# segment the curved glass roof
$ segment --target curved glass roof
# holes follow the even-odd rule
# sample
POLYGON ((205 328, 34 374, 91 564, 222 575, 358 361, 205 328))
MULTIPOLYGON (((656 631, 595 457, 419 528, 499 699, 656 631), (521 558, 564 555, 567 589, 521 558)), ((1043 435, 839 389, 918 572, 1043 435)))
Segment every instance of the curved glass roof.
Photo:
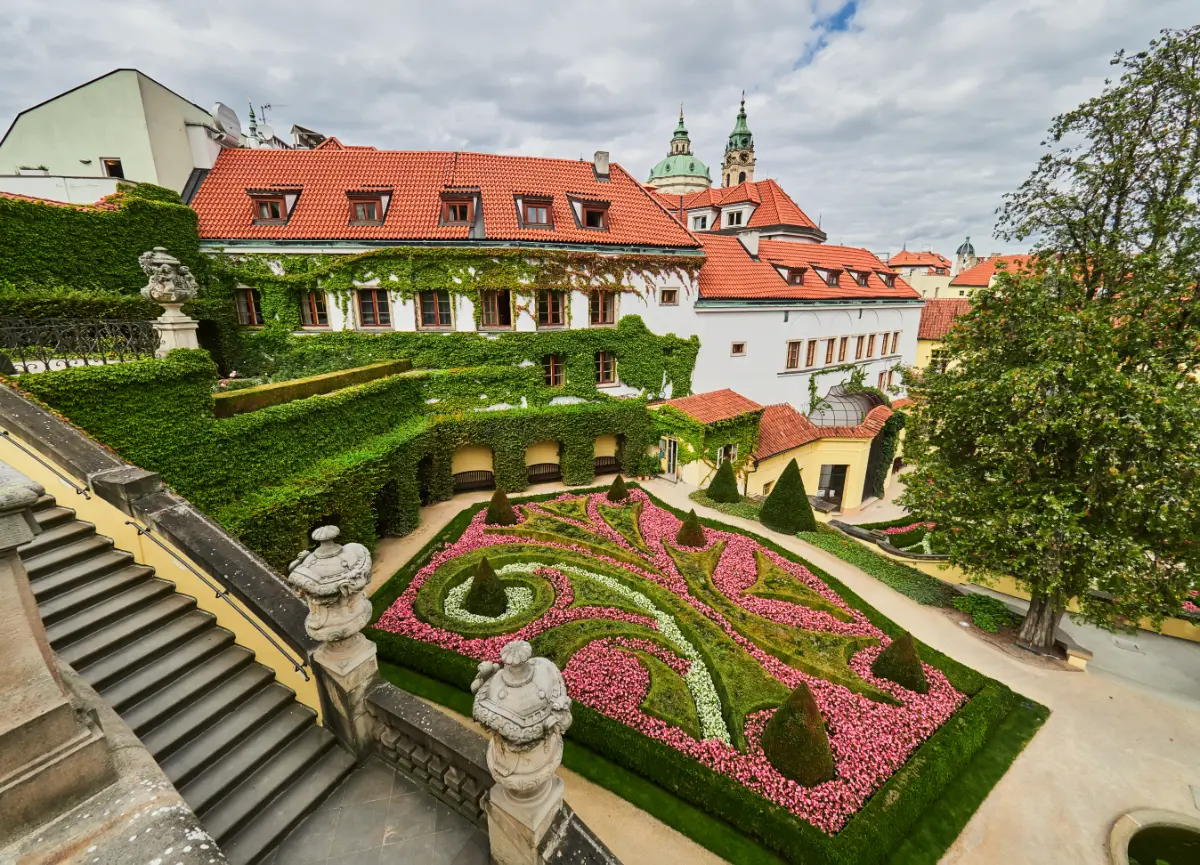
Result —
POLYGON ((842 384, 833 386, 814 412, 809 414, 808 418, 814 425, 823 427, 840 426, 857 426, 865 420, 866 416, 874 407, 885 404, 883 398, 878 394, 871 391, 845 392, 842 384))

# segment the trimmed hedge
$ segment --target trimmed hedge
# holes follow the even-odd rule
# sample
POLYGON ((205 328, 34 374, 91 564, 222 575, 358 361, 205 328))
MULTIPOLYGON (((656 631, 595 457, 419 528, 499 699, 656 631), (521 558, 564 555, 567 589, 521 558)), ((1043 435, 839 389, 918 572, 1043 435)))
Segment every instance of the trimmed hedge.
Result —
POLYGON ((874 552, 857 542, 842 535, 834 529, 820 524, 815 531, 798 533, 801 539, 846 561, 899 592, 924 605, 941 607, 948 605, 955 596, 953 589, 941 581, 912 567, 894 561, 874 552))
MULTIPOLYGON (((952 685, 972 699, 927 740, 836 836, 829 836, 725 776, 712 771, 679 752, 579 703, 573 707, 574 722, 567 736, 735 827, 793 862, 826 865, 869 865, 883 861, 969 762, 1021 699, 1001 683, 987 678, 925 645, 920 648, 925 662, 943 671, 952 685)), ((383 658, 467 690, 476 672, 473 660, 430 644, 371 628, 368 632, 383 658)), ((372 600, 376 617, 389 607, 440 545, 458 537, 484 503, 463 510, 376 593, 372 600)), ((806 566, 879 629, 896 638, 903 632, 834 578, 813 565, 806 566)), ((798 560, 797 556, 765 538, 741 532, 787 559, 798 560)), ((702 526, 732 530, 715 520, 700 519, 702 526)), ((683 518, 683 512, 651 497, 657 504, 683 518)), ((534 501, 558 497, 556 493, 524 499, 534 501)))
POLYGON ((800 531, 815 531, 816 522, 811 505, 805 490, 797 462, 793 457, 784 469, 762 506, 759 518, 764 525, 772 529, 789 534, 793 534, 800 531))
POLYGON ((737 488, 737 483, 732 462, 724 459, 705 492, 708 498, 718 503, 736 503, 741 501, 741 496, 737 488))
POLYGON ((304 378, 266 384, 214 395, 214 413, 217 418, 222 418, 329 392, 411 370, 411 362, 404 360, 395 360, 347 370, 304 378))
POLYGON ((786 777, 803 786, 811 787, 833 778, 835 773, 834 761, 823 717, 809 687, 802 681, 770 718, 763 733, 762 743, 764 755, 774 768, 786 777))
POLYGON ((922 664, 911 633, 905 632, 880 653, 872 665, 872 673, 881 678, 887 679, 911 690, 921 693, 927 693, 928 685, 922 664))
POLYGON ((120 294, 112 292, 92 292, 70 289, 52 289, 24 290, 0 280, 0 317, 19 317, 35 319, 57 318, 78 319, 109 319, 143 321, 157 319, 164 312, 161 306, 136 294, 120 294))

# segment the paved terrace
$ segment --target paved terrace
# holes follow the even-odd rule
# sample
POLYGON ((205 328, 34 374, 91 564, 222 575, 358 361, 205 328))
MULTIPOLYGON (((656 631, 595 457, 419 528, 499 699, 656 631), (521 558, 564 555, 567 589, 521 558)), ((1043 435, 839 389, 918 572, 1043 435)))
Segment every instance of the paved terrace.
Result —
MULTIPOLYGON (((1096 653, 1086 674, 1051 670, 1020 663, 964 631, 950 616, 920 605, 840 559, 795 537, 773 532, 757 522, 731 517, 688 500, 692 487, 657 479, 644 483, 646 489, 669 504, 767 537, 832 574, 873 606, 931 646, 1048 706, 1053 714, 970 821, 941 863, 1040 863, 1052 858, 1056 865, 1096 865, 1107 861, 1107 838, 1113 822, 1128 810, 1153 807, 1200 815, 1200 645, 1143 632, 1132 638, 1117 637, 1082 626, 1069 625, 1075 638, 1096 653)), ((723 861, 632 805, 562 768, 567 802, 626 865, 710 865, 723 861)), ((422 509, 422 526, 408 537, 387 539, 379 543, 372 592, 464 507, 491 495, 482 491, 422 509)), ((866 509, 853 522, 870 522, 892 518, 890 508, 866 509)), ((566 488, 548 484, 530 490, 539 493, 566 488)))

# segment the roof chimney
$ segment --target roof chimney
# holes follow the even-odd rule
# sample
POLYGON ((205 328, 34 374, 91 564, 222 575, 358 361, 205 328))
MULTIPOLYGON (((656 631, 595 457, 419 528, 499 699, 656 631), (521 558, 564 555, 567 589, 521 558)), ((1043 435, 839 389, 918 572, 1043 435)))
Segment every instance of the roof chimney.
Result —
POLYGON ((740 232, 736 235, 751 257, 757 260, 759 247, 759 233, 756 231, 740 232))
POLYGON ((610 155, 608 151, 599 150, 594 153, 594 169, 597 179, 609 180, 610 176, 610 169, 609 165, 610 159, 610 155))

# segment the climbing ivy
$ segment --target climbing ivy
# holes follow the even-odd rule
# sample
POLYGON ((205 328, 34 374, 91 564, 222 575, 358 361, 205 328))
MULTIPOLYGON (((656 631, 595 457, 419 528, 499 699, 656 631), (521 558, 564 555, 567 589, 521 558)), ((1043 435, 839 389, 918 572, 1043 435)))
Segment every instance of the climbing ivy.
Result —
POLYGON ((880 498, 884 497, 886 480, 897 450, 900 434, 905 427, 907 416, 903 411, 895 410, 885 423, 880 433, 881 443, 880 460, 870 481, 872 495, 880 498))
POLYGON ((655 411, 652 416, 654 433, 657 437, 670 436, 679 440, 678 463, 685 465, 700 460, 710 467, 716 468, 719 449, 729 444, 737 444, 734 468, 739 474, 750 460, 757 441, 762 410, 751 411, 731 419, 704 424, 670 405, 665 405, 655 411))

